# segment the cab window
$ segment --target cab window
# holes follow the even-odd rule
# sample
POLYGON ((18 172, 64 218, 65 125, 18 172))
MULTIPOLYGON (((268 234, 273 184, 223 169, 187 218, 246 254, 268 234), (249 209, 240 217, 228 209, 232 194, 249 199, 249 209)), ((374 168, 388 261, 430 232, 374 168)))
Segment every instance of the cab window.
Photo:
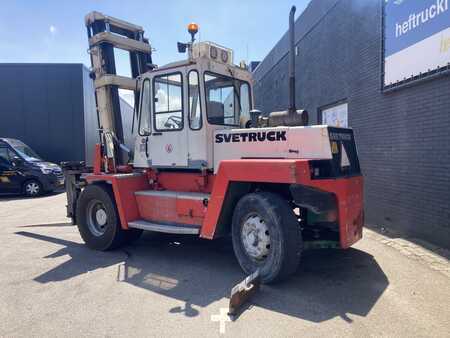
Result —
POLYGON ((222 75, 205 72, 204 77, 206 97, 206 106, 208 122, 211 124, 221 125, 240 126, 240 118, 243 116, 249 116, 249 112, 251 108, 250 92, 250 88, 247 82, 222 75))
POLYGON ((154 100, 154 125, 156 131, 168 131, 181 130, 183 127, 183 95, 182 91, 183 85, 181 73, 176 73, 172 74, 162 75, 154 78, 153 94, 154 100))
POLYGON ((202 117, 201 108, 200 95, 199 76, 197 70, 193 70, 189 72, 188 79, 188 84, 189 106, 189 125, 191 129, 196 130, 201 129, 202 125, 202 117))
POLYGON ((151 131, 150 126, 150 99, 151 95, 150 90, 150 80, 146 79, 143 84, 141 95, 141 110, 139 118, 139 134, 142 136, 146 136, 150 135, 151 131))

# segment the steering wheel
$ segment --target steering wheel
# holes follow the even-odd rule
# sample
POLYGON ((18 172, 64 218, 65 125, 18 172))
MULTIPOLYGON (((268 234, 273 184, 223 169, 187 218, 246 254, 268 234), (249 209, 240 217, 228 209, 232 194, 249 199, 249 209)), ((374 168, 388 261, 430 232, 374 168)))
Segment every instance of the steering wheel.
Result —
POLYGON ((164 124, 165 127, 169 129, 180 129, 182 126, 182 119, 180 116, 174 115, 170 115, 164 124))

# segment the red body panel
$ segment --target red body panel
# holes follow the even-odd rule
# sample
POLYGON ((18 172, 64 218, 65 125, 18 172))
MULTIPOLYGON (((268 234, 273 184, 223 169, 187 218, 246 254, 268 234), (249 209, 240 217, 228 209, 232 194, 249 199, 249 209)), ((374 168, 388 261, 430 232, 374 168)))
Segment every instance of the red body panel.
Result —
POLYGON ((98 175, 101 174, 102 158, 102 151, 101 144, 96 144, 94 150, 94 155, 93 170, 94 174, 98 175))
POLYGON ((340 229, 340 243, 342 248, 347 248, 362 238, 362 230, 364 223, 363 187, 363 176, 355 176, 355 177, 319 180, 309 180, 308 185, 324 191, 332 192, 336 195, 338 203, 338 213, 340 229))
POLYGON ((342 248, 348 248, 362 237, 363 217, 363 176, 358 176, 346 178, 311 180, 308 160, 274 160, 262 159, 260 160, 230 160, 221 162, 209 203, 205 220, 201 232, 201 237, 212 239, 228 187, 230 181, 251 182, 266 182, 300 184, 336 194, 338 202, 338 213, 340 228, 340 243, 342 248))
POLYGON ((181 198, 154 196, 149 196, 140 195, 136 196, 138 208, 142 219, 149 221, 172 223, 195 225, 201 226, 206 212, 206 209, 201 200, 185 199, 181 198))
POLYGON ((214 238, 216 227, 230 182, 252 182, 294 184, 299 184, 312 187, 335 194, 338 202, 338 213, 340 228, 340 243, 342 248, 347 248, 362 237, 363 215, 363 176, 356 176, 347 178, 325 179, 315 180, 311 179, 309 164, 309 160, 287 159, 243 159, 222 161, 216 175, 204 173, 158 172, 151 170, 141 174, 109 174, 91 175, 87 177, 88 182, 99 181, 107 181, 111 183, 114 191, 121 222, 123 228, 128 228, 128 222, 138 219, 143 219, 155 221, 202 225, 200 236, 209 239, 214 238), (162 190, 211 193, 207 209, 200 200, 187 200, 171 197, 134 195, 134 192, 144 190, 162 190))
POLYGON ((187 192, 202 192, 207 193, 211 192, 214 183, 215 177, 214 175, 206 172, 202 173, 180 172, 157 172, 149 169, 148 174, 150 180, 156 182, 155 189, 160 190, 180 191, 187 192))

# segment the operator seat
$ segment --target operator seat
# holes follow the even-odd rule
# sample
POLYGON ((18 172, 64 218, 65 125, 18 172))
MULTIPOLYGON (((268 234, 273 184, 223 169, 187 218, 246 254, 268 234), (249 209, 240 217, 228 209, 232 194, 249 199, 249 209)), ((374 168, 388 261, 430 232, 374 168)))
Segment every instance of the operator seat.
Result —
POLYGON ((208 119, 210 123, 215 124, 223 125, 224 123, 224 104, 220 102, 214 101, 207 101, 207 105, 208 119))

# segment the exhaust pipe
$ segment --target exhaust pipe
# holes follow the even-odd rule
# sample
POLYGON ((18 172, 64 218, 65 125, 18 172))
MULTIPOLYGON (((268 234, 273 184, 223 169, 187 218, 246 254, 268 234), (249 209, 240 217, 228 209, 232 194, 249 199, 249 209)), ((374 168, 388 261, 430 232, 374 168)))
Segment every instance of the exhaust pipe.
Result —
POLYGON ((289 102, 288 111, 290 115, 296 113, 295 96, 295 36, 294 27, 295 23, 294 18, 296 10, 296 6, 292 6, 289 16, 289 44, 290 48, 289 53, 289 67, 288 71, 289 75, 289 102))
POLYGON ((296 7, 292 6, 289 16, 289 58, 288 79, 289 77, 288 90, 289 100, 288 109, 284 111, 272 112, 266 117, 258 117, 258 126, 263 127, 290 126, 303 126, 308 125, 309 116, 307 110, 297 110, 295 102, 295 35, 294 31, 295 27, 295 17, 296 7))

